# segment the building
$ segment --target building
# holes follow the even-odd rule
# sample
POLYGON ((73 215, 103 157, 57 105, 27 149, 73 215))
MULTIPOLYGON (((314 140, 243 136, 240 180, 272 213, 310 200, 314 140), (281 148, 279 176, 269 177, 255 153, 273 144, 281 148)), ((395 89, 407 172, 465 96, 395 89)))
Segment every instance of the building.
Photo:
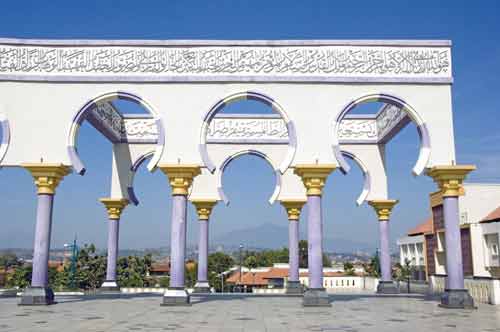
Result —
MULTIPOLYGON (((463 272, 466 279, 464 284, 476 301, 495 304, 500 304, 500 275, 499 244, 500 222, 500 184, 487 184, 469 183, 463 185, 466 195, 460 196, 459 203, 463 272)), ((425 270, 425 278, 429 283, 432 291, 437 292, 443 291, 445 287, 446 267, 446 249, 443 212, 443 198, 440 192, 430 193, 430 207, 431 217, 424 222, 408 232, 407 236, 399 239, 400 258, 402 264, 408 259, 417 271, 425 270)), ((424 279, 420 272, 415 279, 424 279)))
MULTIPOLYGON (((287 284, 289 264, 278 263, 270 267, 264 267, 253 269, 242 268, 241 279, 239 269, 235 269, 225 282, 229 285, 236 286, 240 286, 247 290, 256 293, 267 293, 271 292, 275 293, 284 292, 287 284)), ((361 272, 357 272, 353 275, 348 275, 337 268, 323 268, 323 285, 326 290, 331 292, 339 290, 348 290, 367 289, 374 290, 376 287, 376 281, 371 278, 367 277, 361 272)), ((309 281, 309 276, 308 269, 300 268, 299 278, 300 282, 304 287, 308 287, 309 281)))

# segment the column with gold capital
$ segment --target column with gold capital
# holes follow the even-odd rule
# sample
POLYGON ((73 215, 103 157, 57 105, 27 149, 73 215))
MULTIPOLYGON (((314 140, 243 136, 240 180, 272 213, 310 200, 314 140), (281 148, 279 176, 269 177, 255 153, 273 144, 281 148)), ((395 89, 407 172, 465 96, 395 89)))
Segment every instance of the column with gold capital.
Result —
POLYGON ((122 211, 129 203, 128 199, 122 198, 101 198, 100 201, 106 208, 108 215, 108 237, 107 262, 106 279, 101 286, 101 291, 119 291, 119 286, 117 283, 117 275, 116 271, 119 245, 119 223, 122 211))
POLYGON ((446 264, 446 270, 447 276, 445 290, 441 298, 441 306, 448 308, 474 308, 474 303, 473 299, 465 288, 464 279, 462 255, 461 236, 459 217, 458 197, 464 194, 463 182, 468 173, 476 169, 474 165, 449 165, 445 166, 434 166, 427 171, 427 175, 433 178, 440 190, 443 198, 443 213, 445 230, 446 264))
POLYGON ((395 294, 400 292, 392 280, 392 274, 389 239, 389 225, 390 215, 394 206, 399 202, 396 200, 372 200, 367 203, 374 208, 378 218, 379 224, 380 252, 381 278, 377 287, 377 293, 386 294, 395 294))
POLYGON ((302 180, 306 189, 308 213, 307 219, 308 253, 309 287, 304 295, 303 302, 303 306, 331 306, 330 300, 323 286, 323 266, 322 259, 323 255, 322 242, 322 210, 321 201, 322 191, 329 174, 335 170, 336 166, 332 164, 309 164, 305 165, 296 165, 294 171, 302 180))
POLYGON ((170 252, 170 286, 164 294, 162 305, 168 306, 185 305, 190 305, 190 300, 189 295, 185 289, 185 262, 186 240, 186 221, 187 197, 194 178, 201 173, 200 167, 196 165, 168 164, 159 165, 160 170, 167 175, 172 189, 172 206, 170 252))
POLYGON ((27 288, 21 296, 20 305, 46 305, 54 303, 54 295, 48 284, 48 268, 50 245, 52 222, 53 206, 55 191, 59 183, 66 175, 70 173, 70 167, 61 164, 29 163, 20 165, 30 172, 34 179, 35 184, 37 188, 37 208, 34 245, 31 287, 27 288))
POLYGON ((213 208, 217 203, 217 199, 195 199, 190 201, 195 205, 197 211, 199 223, 199 231, 198 254, 198 263, 197 280, 194 291, 197 293, 207 293, 211 290, 208 281, 208 249, 209 227, 209 219, 213 208))
POLYGON ((286 200, 281 200, 281 203, 286 210, 288 217, 289 241, 289 271, 286 289, 287 294, 302 294, 302 288, 300 284, 299 275, 299 222, 301 210, 306 201, 303 199, 288 199, 286 200))

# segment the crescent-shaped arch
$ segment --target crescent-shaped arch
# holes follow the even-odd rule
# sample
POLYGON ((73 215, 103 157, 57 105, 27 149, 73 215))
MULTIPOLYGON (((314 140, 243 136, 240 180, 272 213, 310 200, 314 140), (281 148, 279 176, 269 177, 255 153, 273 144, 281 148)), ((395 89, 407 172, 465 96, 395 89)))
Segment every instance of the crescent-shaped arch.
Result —
POLYGON ((268 162, 268 163, 273 169, 275 173, 276 179, 276 185, 273 193, 268 201, 271 205, 276 201, 281 189, 281 173, 279 169, 276 169, 271 160, 267 155, 259 151, 250 149, 238 152, 228 157, 222 164, 218 171, 217 184, 217 189, 220 197, 227 206, 230 202, 228 198, 225 194, 223 189, 222 180, 223 173, 226 167, 234 160, 239 157, 243 155, 253 155, 261 158, 268 162))
POLYGON ((364 179, 363 185, 363 189, 361 193, 357 199, 356 202, 358 206, 362 204, 365 201, 369 194, 371 189, 371 179, 370 174, 367 167, 366 166, 360 159, 353 154, 349 152, 345 151, 341 151, 341 154, 345 157, 346 157, 355 162, 359 166, 362 171, 364 179))
POLYGON ((140 156, 135 160, 130 169, 128 180, 127 191, 128 196, 131 203, 137 206, 139 203, 139 201, 135 193, 134 188, 134 181, 135 175, 139 167, 148 159, 153 157, 155 153, 155 150, 151 151, 149 151, 140 156))
POLYGON ((225 98, 220 100, 205 114, 200 134, 200 138, 199 149, 202 161, 207 168, 212 174, 216 168, 209 156, 207 148, 206 137, 208 130, 210 121, 214 118, 217 113, 228 104, 240 100, 254 100, 262 102, 271 107, 275 111, 281 115, 286 125, 289 138, 288 149, 287 155, 280 165, 278 169, 282 174, 286 171, 291 164, 295 155, 297 145, 297 141, 295 127, 293 121, 288 116, 282 107, 272 98, 262 93, 251 91, 244 92, 240 92, 230 95, 225 98))
POLYGON ((120 91, 116 91, 101 95, 88 101, 87 103, 83 105, 73 118, 69 131, 68 137, 67 148, 70 160, 71 160, 74 170, 81 175, 84 175, 86 169, 79 156, 76 146, 77 138, 80 127, 85 118, 86 113, 94 107, 99 102, 111 101, 117 98, 134 102, 139 104, 147 110, 153 117, 158 129, 158 139, 153 157, 148 164, 148 170, 151 171, 155 168, 160 159, 163 152, 164 142, 164 128, 161 120, 158 114, 151 105, 138 95, 127 92, 120 91))
POLYGON ((333 151, 341 169, 345 173, 349 172, 350 168, 342 154, 338 136, 338 132, 340 124, 345 115, 358 105, 367 102, 380 102, 393 105, 399 108, 403 111, 407 113, 411 120, 416 123, 420 141, 420 149, 417 161, 412 171, 414 175, 421 175, 429 161, 431 149, 430 138, 426 124, 414 109, 402 99, 392 95, 386 94, 370 94, 359 98, 346 105, 337 117, 334 124, 333 137, 333 144, 332 142, 333 151))
POLYGON ((5 156, 8 150, 10 142, 10 138, 11 136, 9 122, 7 118, 4 113, 0 111, 0 126, 2 130, 2 134, 0 148, 0 163, 1 163, 5 156))

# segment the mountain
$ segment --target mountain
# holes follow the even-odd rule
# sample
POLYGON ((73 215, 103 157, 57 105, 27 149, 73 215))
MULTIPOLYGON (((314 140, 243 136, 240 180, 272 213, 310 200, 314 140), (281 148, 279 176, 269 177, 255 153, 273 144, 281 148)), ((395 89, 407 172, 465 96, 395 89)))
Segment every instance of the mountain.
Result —
MULTIPOLYGON (((269 223, 243 229, 231 231, 223 234, 214 235, 210 242, 211 246, 223 245, 225 248, 232 247, 237 248, 241 243, 247 248, 253 248, 272 249, 284 247, 288 247, 288 228, 269 223)), ((359 250, 363 250, 374 251, 373 245, 344 238, 337 238, 324 236, 323 243, 324 250, 328 252, 351 252, 359 250)), ((300 239, 306 239, 305 233, 300 235, 300 239)))

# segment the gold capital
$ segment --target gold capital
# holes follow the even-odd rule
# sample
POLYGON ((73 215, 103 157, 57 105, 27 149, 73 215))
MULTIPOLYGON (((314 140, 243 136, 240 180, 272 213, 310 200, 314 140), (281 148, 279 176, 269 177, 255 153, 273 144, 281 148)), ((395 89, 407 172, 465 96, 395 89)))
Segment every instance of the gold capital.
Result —
POLYGON ((286 210, 288 215, 288 220, 291 221, 299 220, 302 207, 306 202, 306 200, 302 199, 290 199, 286 200, 282 200, 281 203, 286 210))
POLYGON ((197 211, 198 217, 199 220, 203 220, 208 221, 213 208, 217 203, 217 199, 194 199, 190 201, 195 205, 197 211))
POLYGON ((124 209, 129 203, 128 199, 122 198, 103 198, 99 199, 104 205, 108 214, 108 218, 116 220, 120 219, 121 213, 122 213, 124 209))
POLYGON ((29 171, 33 177, 38 190, 38 194, 55 194, 55 190, 58 185, 64 176, 68 175, 71 171, 71 167, 60 164, 28 163, 24 163, 20 165, 29 171))
POLYGON ((201 174, 200 166, 196 165, 190 165, 168 164, 159 165, 160 170, 168 177, 170 185, 172 186, 172 195, 182 195, 187 196, 188 192, 193 180, 197 175, 201 174))
POLYGON ((372 201, 368 201, 368 204, 372 206, 375 210, 377 214, 379 221, 388 221, 393 208, 398 202, 398 200, 370 200, 372 201))
POLYGON ((294 170, 294 174, 298 175, 302 180, 307 190, 306 193, 309 196, 321 196, 324 185, 329 174, 335 170, 337 166, 333 164, 303 164, 301 165, 296 165, 294 170))
POLYGON ((431 177, 438 186, 441 192, 443 197, 457 196, 461 196, 465 194, 463 186, 463 182, 468 173, 476 169, 475 165, 450 165, 446 166, 435 166, 428 170, 426 174, 431 177))

